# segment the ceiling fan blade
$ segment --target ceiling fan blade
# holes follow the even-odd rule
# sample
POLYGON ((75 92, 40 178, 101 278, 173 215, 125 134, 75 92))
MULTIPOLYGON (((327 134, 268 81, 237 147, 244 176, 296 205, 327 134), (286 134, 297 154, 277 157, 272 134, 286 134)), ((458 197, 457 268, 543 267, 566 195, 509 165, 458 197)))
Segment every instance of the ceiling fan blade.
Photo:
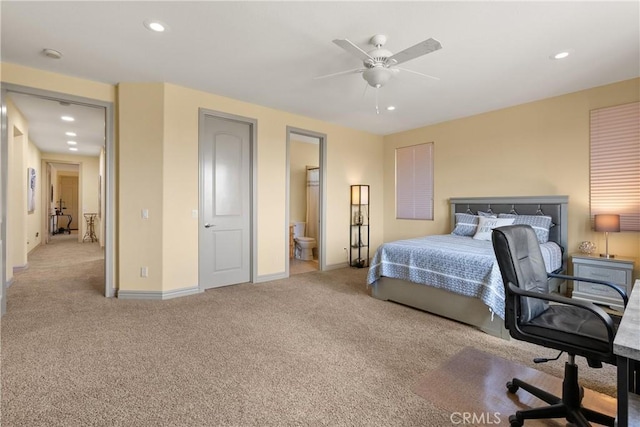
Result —
POLYGON ((404 68, 398 67, 394 67, 394 69, 395 69, 408 72, 436 80, 440 80, 440 78, 425 74, 412 70, 404 68))
POLYGON ((442 48, 442 46, 440 42, 432 38, 426 40, 393 55, 387 59, 387 63, 391 63, 400 64, 423 55, 433 52, 442 48))
POLYGON ((334 73, 320 76, 316 77, 314 77, 314 80, 328 78, 343 75, 359 73, 361 73, 366 69, 350 69, 352 70, 348 70, 334 73))
POLYGON ((374 60, 369 54, 353 43, 347 39, 336 39, 332 41, 340 47, 364 61, 372 61, 374 60))

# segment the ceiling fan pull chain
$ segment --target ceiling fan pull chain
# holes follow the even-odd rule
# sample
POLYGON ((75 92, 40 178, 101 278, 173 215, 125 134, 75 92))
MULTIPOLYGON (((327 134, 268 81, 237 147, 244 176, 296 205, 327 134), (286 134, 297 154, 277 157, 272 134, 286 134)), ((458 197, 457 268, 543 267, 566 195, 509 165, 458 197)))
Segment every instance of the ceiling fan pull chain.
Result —
POLYGON ((376 114, 379 115, 379 108, 378 97, 379 89, 377 86, 375 89, 375 102, 376 114))

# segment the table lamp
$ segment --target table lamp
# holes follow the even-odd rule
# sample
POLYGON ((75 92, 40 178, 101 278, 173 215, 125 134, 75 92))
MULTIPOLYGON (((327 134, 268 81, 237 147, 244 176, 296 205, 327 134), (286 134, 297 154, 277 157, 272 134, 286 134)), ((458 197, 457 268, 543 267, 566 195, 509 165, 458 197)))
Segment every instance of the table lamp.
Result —
POLYGON ((606 248, 605 253, 600 255, 600 257, 609 258, 614 258, 614 255, 609 255, 608 244, 608 236, 609 232, 620 232, 620 216, 616 214, 596 214, 594 217, 594 231, 605 232, 606 248))

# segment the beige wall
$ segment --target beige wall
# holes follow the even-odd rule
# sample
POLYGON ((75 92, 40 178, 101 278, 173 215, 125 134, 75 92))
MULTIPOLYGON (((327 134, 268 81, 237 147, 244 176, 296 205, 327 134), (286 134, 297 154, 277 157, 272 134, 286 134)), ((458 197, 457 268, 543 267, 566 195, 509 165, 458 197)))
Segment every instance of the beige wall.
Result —
MULTIPOLYGON (((118 224, 118 243, 119 289, 141 291, 163 290, 163 244, 167 241, 163 233, 163 222, 167 216, 164 209, 165 196, 173 204, 186 208, 180 199, 180 193, 192 190, 179 186, 172 192, 165 192, 165 173, 172 173, 164 170, 164 116, 165 112, 164 84, 158 83, 135 84, 123 83, 118 86, 119 155, 116 169, 119 183, 117 220, 118 224), (148 278, 140 277, 140 267, 148 267, 148 278), (148 209, 149 219, 142 219, 142 209, 148 209)), ((179 252, 183 250, 190 251, 189 246, 184 245, 185 239, 181 239, 178 234, 173 242, 179 252)), ((183 164, 179 156, 173 159, 184 168, 192 168, 193 164, 183 164)), ((176 221, 171 225, 178 229, 186 229, 183 223, 176 221)), ((180 176, 166 176, 166 181, 180 181, 180 176)), ((190 272, 184 271, 185 276, 189 276, 190 272)), ((197 187, 197 179, 192 184, 197 187)))
MULTIPOLYGON (((198 206, 198 111, 200 107, 257 120, 256 220, 258 280, 285 273, 288 252, 288 226, 286 219, 286 126, 327 134, 326 209, 326 262, 329 266, 344 264, 349 235, 349 185, 362 183, 371 185, 371 244, 373 250, 384 241, 405 237, 449 231, 448 198, 458 196, 496 196, 566 194, 570 197, 570 253, 581 240, 593 240, 600 248, 604 243, 604 237, 590 231, 588 212, 589 188, 588 113, 591 109, 638 100, 639 79, 589 90, 383 137, 203 92, 165 83, 122 83, 117 90, 114 86, 2 63, 2 79, 6 82, 113 102, 117 99, 117 218, 118 235, 115 247, 118 267, 117 281, 120 289, 166 291, 197 286, 197 220, 190 215, 198 206), (428 141, 435 142, 435 221, 403 221, 394 219, 394 147, 428 141), (149 267, 149 278, 140 278, 140 266, 149 267), (141 209, 149 209, 149 220, 141 220, 141 209)), ((636 258, 636 269, 640 263, 638 233, 618 233, 610 237, 610 246, 615 253, 636 258)))
POLYGON ((192 218, 191 212, 198 208, 198 111, 200 107, 257 120, 257 239, 257 280, 284 274, 288 255, 288 226, 285 222, 286 126, 327 134, 326 209, 326 263, 330 266, 346 263, 344 248, 348 246, 348 221, 349 185, 357 183, 371 184, 371 199, 380 203, 372 206, 371 222, 380 226, 372 227, 371 242, 378 246, 382 241, 382 174, 373 165, 382 163, 382 137, 275 110, 169 84, 155 83, 123 83, 115 86, 3 63, 2 78, 4 82, 116 103, 117 188, 116 200, 117 240, 115 244, 117 267, 116 285, 122 290, 164 291, 197 286, 197 219, 192 218), (140 278, 140 266, 149 267, 149 278, 140 278), (142 222, 140 212, 144 208, 149 209, 150 219, 142 222))
MULTIPOLYGON (((447 122, 386 136, 384 162, 385 188, 384 241, 413 236, 450 232, 448 201, 450 197, 495 196, 569 195, 569 253, 576 252, 579 242, 586 240, 594 241, 599 249, 604 247, 604 234, 591 231, 589 215, 589 110, 640 100, 640 78, 627 81, 447 122), (395 201, 394 174, 395 148, 431 141, 435 142, 435 217, 434 221, 412 221, 395 219, 395 201)), ((618 255, 635 259, 636 278, 640 267, 640 233, 636 232, 610 233, 610 251, 618 255)))
MULTIPOLYGON (((199 107, 257 120, 257 190, 257 275, 256 280, 285 273, 288 260, 288 227, 285 223, 286 159, 286 127, 291 126, 327 134, 328 148, 327 211, 327 265, 345 263, 343 247, 348 246, 348 203, 349 185, 366 178, 379 193, 382 187, 382 176, 365 165, 380 163, 382 159, 382 137, 340 127, 275 110, 169 84, 125 83, 118 87, 120 132, 118 175, 120 183, 119 198, 119 243, 120 289, 136 291, 155 290, 168 291, 198 286, 198 222, 191 212, 198 209, 198 119, 199 107), (140 266, 149 266, 149 279, 139 278, 140 266), (150 220, 141 220, 141 208, 149 208, 150 220), (330 214, 337 211, 345 212, 344 217, 330 214)), ((372 240, 378 244, 382 241, 382 227, 372 232, 372 240)), ((381 220, 381 204, 373 213, 381 220)))
MULTIPOLYGON (((382 199, 382 175, 366 165, 382 163, 382 137, 239 101, 170 84, 165 84, 164 145, 164 220, 163 289, 176 289, 197 284, 197 219, 191 218, 191 211, 198 208, 198 108, 202 108, 241 116, 257 120, 257 189, 257 275, 254 279, 259 281, 274 275, 284 274, 288 260, 288 224, 286 224, 286 126, 327 134, 326 262, 329 266, 345 263, 344 248, 348 246, 348 221, 349 185, 364 179, 371 183, 373 196, 382 199)), ((382 243, 382 227, 372 230, 372 242, 382 243)), ((382 210, 380 204, 373 213, 381 225, 382 210)))
POLYGON ((306 192, 307 188, 306 181, 306 167, 309 166, 319 167, 319 144, 298 141, 291 139, 290 142, 289 159, 290 181, 289 214, 290 222, 306 222, 306 207, 307 203, 306 192))
POLYGON ((13 277, 13 269, 27 266, 28 240, 27 200, 26 193, 27 189, 28 137, 28 122, 10 99, 7 99, 7 132, 8 136, 7 159, 8 168, 7 173, 7 224, 6 231, 7 266, 6 280, 11 281, 13 277))
POLYGON ((108 102, 114 102, 116 93, 114 85, 98 82, 46 71, 10 63, 2 62, 0 70, 1 81, 7 83, 56 92, 108 102))

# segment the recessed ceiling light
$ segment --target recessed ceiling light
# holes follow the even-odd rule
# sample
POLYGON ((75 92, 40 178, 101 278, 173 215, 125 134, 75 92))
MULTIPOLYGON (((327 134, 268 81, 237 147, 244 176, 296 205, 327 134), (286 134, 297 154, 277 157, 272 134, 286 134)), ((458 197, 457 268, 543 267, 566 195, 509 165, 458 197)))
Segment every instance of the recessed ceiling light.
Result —
POLYGON ((148 29, 155 32, 164 32, 168 27, 163 23, 159 21, 155 20, 148 20, 144 21, 144 26, 148 29))
POLYGON ((53 49, 46 48, 42 50, 42 54, 48 57, 48 58, 57 59, 61 59, 62 57, 62 53, 58 51, 53 49))
POLYGON ((76 120, 73 117, 69 116, 61 116, 61 118, 63 121, 72 122, 76 120))
POLYGON ((74 132, 66 132, 65 135, 69 136, 73 136, 74 137, 78 135, 74 132))
POLYGON ((569 50, 564 50, 550 56, 550 59, 557 60, 567 58, 571 53, 571 51, 569 50))
POLYGON ((78 148, 76 147, 69 147, 69 150, 72 151, 78 151, 78 148))
POLYGON ((394 106, 388 106, 387 109, 388 111, 392 111, 396 109, 396 107, 394 106))
POLYGON ((70 145, 77 145, 77 142, 75 141, 67 141, 67 144, 70 145))

